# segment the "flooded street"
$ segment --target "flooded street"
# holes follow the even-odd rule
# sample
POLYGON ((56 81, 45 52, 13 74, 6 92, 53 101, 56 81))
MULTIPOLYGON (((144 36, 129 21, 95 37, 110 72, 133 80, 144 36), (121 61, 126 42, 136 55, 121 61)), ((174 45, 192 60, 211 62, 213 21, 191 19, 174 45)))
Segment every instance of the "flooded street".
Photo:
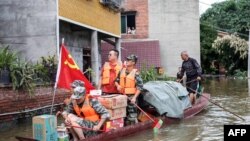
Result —
POLYGON ((183 141, 223 141, 223 125, 228 124, 250 124, 250 99, 248 89, 248 84, 247 80, 230 80, 222 78, 220 79, 214 79, 206 80, 203 85, 205 88, 205 92, 211 93, 211 100, 215 101, 222 106, 246 119, 245 122, 215 105, 210 103, 210 106, 206 110, 192 118, 184 120, 168 126, 161 129, 159 135, 154 135, 151 131, 147 131, 128 137, 121 139, 121 141, 183 141))
MULTIPOLYGON (((242 80, 226 79, 223 78, 219 79, 208 79, 204 81, 205 92, 211 93, 211 99, 227 109, 237 114, 246 119, 245 123, 240 119, 218 107, 216 105, 212 104, 204 111, 193 118, 180 121, 165 127, 161 128, 158 135, 153 134, 152 130, 147 130, 137 134, 121 138, 120 141, 162 141, 166 140, 171 141, 212 141, 223 140, 223 125, 228 124, 250 124, 250 100, 248 88, 248 84, 247 80, 242 80)), ((13 136, 17 135, 22 136, 32 136, 31 120, 19 124, 9 131, 4 132, 0 132, 1 137, 0 141, 13 141, 15 140, 13 136)))

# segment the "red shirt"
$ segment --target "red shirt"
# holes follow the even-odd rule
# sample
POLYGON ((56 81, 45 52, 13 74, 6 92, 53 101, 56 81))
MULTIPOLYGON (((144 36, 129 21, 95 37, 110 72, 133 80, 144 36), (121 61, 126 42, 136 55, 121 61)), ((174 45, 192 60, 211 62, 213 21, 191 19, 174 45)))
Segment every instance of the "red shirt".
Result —
MULTIPOLYGON (((105 93, 118 93, 116 86, 115 87, 116 72, 115 68, 117 64, 113 65, 110 64, 111 69, 110 70, 110 77, 109 84, 103 85, 102 86, 102 91, 105 93)), ((102 69, 102 75, 103 73, 103 67, 102 69)))

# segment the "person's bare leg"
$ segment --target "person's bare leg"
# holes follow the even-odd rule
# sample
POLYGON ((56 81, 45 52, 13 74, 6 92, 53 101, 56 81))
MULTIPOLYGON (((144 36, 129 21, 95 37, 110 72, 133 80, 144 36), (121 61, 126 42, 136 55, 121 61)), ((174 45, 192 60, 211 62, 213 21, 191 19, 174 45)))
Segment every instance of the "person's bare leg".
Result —
MULTIPOLYGON (((79 138, 79 140, 85 139, 85 137, 83 133, 83 130, 81 128, 77 128, 73 127, 73 128, 75 132, 79 138)), ((80 127, 81 126, 77 123, 73 121, 71 124, 74 126, 80 127)))
MULTIPOLYGON (((78 141, 78 139, 77 135, 74 130, 70 127, 69 127, 68 130, 71 135, 72 135, 73 139, 73 141, 78 141)), ((69 120, 70 124, 69 123, 64 123, 67 125, 68 124, 70 126, 71 124, 71 120, 70 122, 69 120)), ((67 117, 67 118, 71 119, 68 117, 67 117)))
POLYGON ((73 137, 73 141, 78 141, 78 139, 77 135, 73 129, 71 128, 69 128, 69 130, 73 137))
POLYGON ((192 93, 189 94, 190 103, 193 105, 194 98, 194 94, 192 93))
POLYGON ((197 96, 196 92, 193 97, 193 102, 195 105, 196 101, 196 94, 197 96))
MULTIPOLYGON (((72 129, 73 129, 75 133, 79 138, 79 140, 84 139, 85 139, 85 137, 83 133, 83 129, 79 128, 72 127, 72 129)), ((68 117, 70 119, 71 123, 72 126, 82 127, 76 122, 77 120, 77 116, 73 115, 74 114, 69 114, 68 117)))

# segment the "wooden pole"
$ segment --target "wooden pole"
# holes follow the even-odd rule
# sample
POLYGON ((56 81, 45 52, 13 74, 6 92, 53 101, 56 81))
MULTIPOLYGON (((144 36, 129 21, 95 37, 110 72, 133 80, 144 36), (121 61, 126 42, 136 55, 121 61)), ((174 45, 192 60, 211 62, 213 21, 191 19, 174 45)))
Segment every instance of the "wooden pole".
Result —
POLYGON ((249 81, 250 75, 250 30, 249 28, 249 33, 248 46, 248 93, 250 97, 250 79, 249 81))
POLYGON ((245 121, 245 119, 237 114, 223 107, 214 101, 213 101, 207 97, 203 95, 201 94, 203 93, 200 93, 189 87, 187 87, 187 88, 201 96, 205 98, 211 103, 219 107, 225 111, 226 111, 239 118, 243 121, 245 121))
POLYGON ((250 30, 249 28, 249 33, 248 46, 248 80, 250 77, 250 30))

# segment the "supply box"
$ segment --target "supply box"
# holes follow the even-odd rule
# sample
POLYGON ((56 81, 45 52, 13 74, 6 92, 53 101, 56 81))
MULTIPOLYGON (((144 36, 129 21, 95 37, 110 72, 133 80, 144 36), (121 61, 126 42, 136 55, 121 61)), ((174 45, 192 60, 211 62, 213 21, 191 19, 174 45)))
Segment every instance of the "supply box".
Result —
POLYGON ((33 133, 33 138, 38 140, 41 141, 56 141, 58 140, 57 135, 57 120, 56 116, 52 115, 39 115, 41 116, 37 116, 33 117, 32 121, 33 133))
POLYGON ((126 107, 121 107, 123 108, 112 109, 108 109, 108 110, 110 114, 110 120, 112 120, 120 118, 126 117, 126 107))
POLYGON ((117 119, 111 120, 106 122, 104 128, 106 132, 112 130, 112 129, 116 129, 119 128, 124 127, 124 118, 119 118, 117 119))
POLYGON ((125 95, 120 95, 116 94, 118 95, 109 95, 98 97, 98 101, 106 108, 109 109, 113 109, 125 107, 127 106, 127 96, 125 95))

